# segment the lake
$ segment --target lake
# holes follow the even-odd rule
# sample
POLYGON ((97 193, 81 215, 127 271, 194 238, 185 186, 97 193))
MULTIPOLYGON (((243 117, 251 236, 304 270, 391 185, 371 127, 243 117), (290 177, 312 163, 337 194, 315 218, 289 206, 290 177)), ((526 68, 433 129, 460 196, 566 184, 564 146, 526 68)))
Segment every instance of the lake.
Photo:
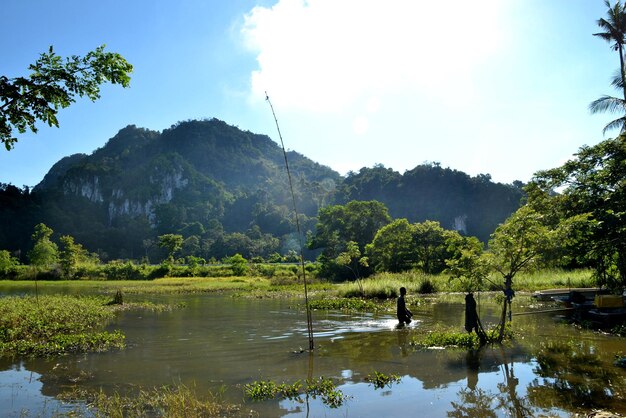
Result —
MULTIPOLYGON (((73 386, 122 393, 176 383, 195 387, 198 393, 223 391, 225 400, 242 405, 242 411, 254 410, 261 417, 367 417, 398 416, 458 417, 465 416, 566 416, 599 408, 626 414, 626 402, 623 398, 626 372, 612 364, 614 355, 626 352, 626 339, 575 328, 551 313, 513 316, 513 326, 518 335, 512 343, 475 351, 452 349, 417 349, 410 344, 413 338, 438 326, 453 326, 463 331, 464 307, 461 297, 420 298, 422 304, 414 310, 415 320, 408 328, 397 329, 395 316, 390 313, 372 314, 335 311, 313 311, 315 350, 309 355, 305 312, 300 300, 239 298, 223 294, 149 297, 154 301, 185 305, 168 312, 134 311, 122 312, 110 327, 126 334, 127 349, 115 352, 73 355, 47 359, 0 360, 0 402, 4 416, 46 416, 69 411, 76 406, 59 403, 54 396, 73 386), (243 385, 260 379, 291 383, 321 376, 333 379, 348 400, 339 408, 330 408, 318 398, 302 402, 279 400, 256 402, 244 398, 243 385), (364 379, 375 371, 400 375, 400 382, 379 390, 364 379)), ((478 300, 483 323, 495 322, 500 309, 491 298, 484 296, 478 300)), ((545 309, 526 296, 514 299, 514 313, 545 309)), ((147 297, 127 296, 127 300, 143 300, 147 297)), ((0 289, 5 295, 12 289, 0 289)))

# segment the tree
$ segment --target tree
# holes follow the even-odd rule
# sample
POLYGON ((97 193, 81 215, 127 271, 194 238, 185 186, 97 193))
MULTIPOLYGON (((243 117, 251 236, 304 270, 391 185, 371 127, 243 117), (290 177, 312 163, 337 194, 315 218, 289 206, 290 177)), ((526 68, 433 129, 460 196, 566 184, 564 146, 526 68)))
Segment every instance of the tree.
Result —
POLYGON ((81 262, 86 262, 89 258, 89 254, 83 247, 81 244, 76 244, 73 237, 68 235, 60 237, 60 241, 62 248, 59 254, 59 262, 64 275, 67 279, 72 277, 77 265, 81 262))
POLYGON ((31 237, 34 242, 34 245, 32 249, 28 254, 31 265, 44 268, 48 268, 54 265, 58 260, 58 248, 56 244, 49 239, 53 233, 53 230, 44 224, 40 223, 35 226, 35 230, 31 237))
MULTIPOLYGON (((623 98, 619 98, 606 95, 592 102, 589 106, 591 113, 607 112, 626 114, 626 70, 624 60, 624 49, 626 30, 626 11, 619 0, 612 7, 608 0, 604 0, 607 7, 607 19, 602 18, 598 19, 597 24, 604 32, 592 34, 614 44, 610 46, 619 53, 620 65, 619 74, 614 81, 613 85, 621 88, 623 94, 623 98)), ((609 130, 618 128, 623 132, 626 127, 626 116, 622 116, 607 124, 603 130, 603 134, 609 130)))
POLYGON ((595 268, 595 277, 599 284, 614 288, 626 287, 626 170, 626 135, 622 134, 617 138, 604 141, 592 147, 586 146, 581 148, 574 159, 557 168, 536 173, 532 184, 544 194, 536 192, 529 196, 529 204, 534 205, 539 201, 538 207, 548 207, 558 211, 561 228, 567 231, 571 247, 577 250, 578 256, 587 260, 595 268), (558 194, 553 193, 555 189, 561 190, 558 194), (549 203, 542 203, 542 198, 549 203))
POLYGON ((19 265, 19 261, 15 257, 11 256, 10 252, 6 250, 0 250, 0 275, 6 275, 10 270, 19 265))
POLYGON ((36 121, 43 121, 49 125, 58 127, 57 113, 60 108, 65 108, 76 101, 75 96, 86 96, 94 101, 100 97, 100 86, 104 81, 128 87, 130 82, 129 74, 133 68, 119 53, 104 52, 105 44, 81 57, 75 55, 64 59, 54 53, 52 45, 47 53, 42 53, 37 61, 28 67, 32 73, 27 77, 8 78, 0 75, 0 140, 9 151, 18 140, 13 135, 13 129, 23 134, 28 129, 37 133, 36 121))
POLYGON ((514 296, 513 285, 513 279, 518 272, 532 268, 540 263, 542 254, 552 246, 555 238, 555 233, 545 226, 542 215, 533 210, 529 205, 523 206, 497 228, 489 242, 490 265, 501 275, 504 280, 502 287, 505 297, 500 320, 498 341, 501 341, 503 337, 507 311, 507 306, 510 310, 511 300, 514 296))
POLYGON ((321 263, 321 275, 341 277, 345 269, 336 263, 336 257, 346 250, 348 242, 352 241, 356 243, 360 252, 364 252, 365 246, 373 240, 378 230, 391 222, 391 218, 385 205, 376 201, 352 201, 344 205, 334 205, 323 208, 319 213, 315 233, 309 237, 308 249, 323 249, 319 259, 321 263))
POLYGON ((346 246, 346 250, 338 255, 335 261, 338 265, 343 266, 349 269, 357 282, 362 295, 364 295, 363 285, 361 281, 361 272, 362 268, 369 268, 368 257, 361 257, 362 254, 356 242, 352 241, 349 241, 346 246))
POLYGON ((167 258, 170 262, 174 260, 174 254, 182 248, 183 243, 183 239, 182 235, 176 234, 165 234, 158 237, 159 241, 159 246, 166 249, 168 252, 168 256, 167 258))
POLYGON ((602 18, 598 19, 597 24, 604 32, 592 34, 610 43, 614 42, 612 49, 618 52, 620 60, 620 73, 622 81, 623 98, 626 102, 626 90, 625 73, 624 52, 623 50, 625 42, 626 30, 626 12, 620 0, 618 0, 614 6, 611 6, 609 0, 605 0, 605 4, 608 8, 607 13, 607 19, 602 18))
POLYGON ((489 273, 489 265, 486 258, 483 255, 483 245, 476 237, 462 237, 462 239, 453 243, 449 249, 454 255, 445 261, 447 266, 447 271, 450 275, 452 280, 458 280, 462 291, 467 292, 472 292, 480 290, 489 273))
POLYGON ((444 270, 446 266, 445 261, 450 256, 448 249, 451 240, 461 239, 461 236, 456 231, 446 230, 441 227, 439 222, 431 221, 426 221, 422 223, 416 223, 414 226, 413 238, 412 243, 415 248, 417 265, 426 273, 431 274, 437 274, 444 270))
POLYGON ((378 271, 382 271, 399 272, 409 270, 414 264, 416 260, 413 243, 414 226, 410 224, 407 219, 402 218, 382 227, 376 234, 371 244, 367 244, 366 251, 369 256, 374 267, 378 271))

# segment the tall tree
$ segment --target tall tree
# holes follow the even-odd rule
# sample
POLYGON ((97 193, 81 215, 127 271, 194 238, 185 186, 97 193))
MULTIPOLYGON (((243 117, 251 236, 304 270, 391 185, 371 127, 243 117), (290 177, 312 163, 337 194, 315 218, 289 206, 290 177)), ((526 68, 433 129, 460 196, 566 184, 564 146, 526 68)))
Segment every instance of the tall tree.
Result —
POLYGON ((55 264, 58 260, 58 248, 56 244, 49 239, 53 233, 53 230, 44 224, 42 223, 35 226, 35 230, 31 237, 34 242, 34 245, 32 249, 28 254, 31 265, 39 267, 48 268, 55 264))
POLYGON ((322 253, 318 258, 322 265, 322 275, 328 276, 342 277, 345 272, 345 268, 337 264, 336 260, 339 255, 347 250, 347 244, 351 241, 356 243, 361 254, 365 251, 365 246, 373 240, 378 230, 391 222, 391 218, 385 205, 376 201, 352 201, 344 205, 338 205, 328 206, 320 210, 315 233, 309 237, 308 249, 322 249, 322 253))
MULTIPOLYGON (((612 83, 615 85, 620 85, 623 93, 623 99, 605 95, 591 103, 589 107, 592 113, 605 112, 615 112, 626 113, 626 78, 624 58, 624 48, 626 32, 626 12, 620 0, 619 0, 612 6, 608 0, 604 0, 607 7, 607 17, 598 19, 597 24, 603 31, 592 35, 599 37, 612 44, 612 49, 618 52, 620 60, 620 71, 619 78, 622 82, 612 83)), ((603 133, 612 129, 619 128, 622 132, 626 127, 626 116, 621 117, 612 121, 604 127, 603 133)))
POLYGON ((179 251, 182 247, 184 242, 183 236, 178 234, 166 234, 158 236, 159 242, 159 246, 166 249, 168 252, 168 260, 173 263, 174 260, 174 254, 179 251))
POLYGON ((594 266, 596 278, 599 284, 615 288, 620 288, 626 285, 626 170, 626 133, 617 138, 604 141, 594 146, 586 146, 581 148, 574 159, 557 168, 536 173, 533 182, 539 189, 549 194, 549 204, 535 205, 536 200, 546 199, 535 193, 529 194, 530 204, 540 207, 557 208, 560 217, 575 226, 572 230, 580 235, 579 251, 594 266), (555 190, 561 190, 560 194, 549 193, 555 190))
POLYGON ((531 268, 540 262, 545 251, 552 247, 555 234, 546 226, 542 215, 533 210, 529 205, 523 206, 497 228, 489 242, 489 253, 491 265, 501 275, 504 280, 502 288, 505 296, 501 314, 498 340, 502 340, 504 332, 507 310, 510 306, 514 295, 513 286, 513 279, 517 273, 531 268))
POLYGON ((36 121, 42 121, 51 126, 59 126, 57 115, 59 108, 65 108, 76 101, 75 96, 86 96, 94 101, 100 97, 100 86, 104 81, 128 87, 133 67, 119 54, 104 51, 105 46, 103 45, 81 57, 75 55, 64 59, 54 53, 52 45, 47 53, 42 53, 37 61, 29 66, 31 73, 28 77, 14 77, 0 76, 0 141, 9 151, 18 139, 12 134, 15 128, 20 134, 29 129, 33 132, 37 132, 36 121))

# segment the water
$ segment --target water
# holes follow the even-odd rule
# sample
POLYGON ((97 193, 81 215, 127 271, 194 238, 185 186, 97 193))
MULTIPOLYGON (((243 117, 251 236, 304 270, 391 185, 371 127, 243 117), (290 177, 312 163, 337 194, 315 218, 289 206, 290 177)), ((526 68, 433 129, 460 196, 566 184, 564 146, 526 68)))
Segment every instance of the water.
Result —
MULTIPOLYGON (((71 408, 55 399, 58 394, 74 386, 102 390, 112 393, 179 383, 195 387, 198 392, 224 390, 225 400, 243 405, 243 411, 254 410, 262 417, 309 417, 452 416, 565 416, 601 407, 626 414, 626 401, 615 395, 624 393, 618 383, 626 378, 626 372, 612 365, 614 353, 626 353, 625 339, 576 329, 547 314, 513 317, 515 329, 524 333, 512 345, 473 352, 464 350, 415 350, 409 343, 415 337, 440 324, 464 329, 462 300, 424 304, 414 311, 416 320, 407 328, 397 330, 394 315, 313 311, 315 352, 311 355, 302 349, 308 347, 306 317, 299 301, 232 298, 227 295, 162 296, 158 300, 173 304, 184 302, 183 308, 161 313, 138 311, 121 313, 112 327, 126 333, 126 350, 108 353, 72 355, 48 359, 0 360, 0 403, 3 416, 18 416, 27 411, 29 416, 49 416, 71 408), (348 399, 342 407, 333 410, 317 399, 302 403, 279 400, 256 402, 244 399, 243 384, 262 379, 291 383, 321 376, 333 379, 348 399), (553 341, 572 341, 574 359, 550 362, 542 345, 553 341), (377 390, 363 379, 375 371, 400 375, 402 382, 377 390), (578 370, 575 355, 596 353, 601 361, 592 368, 605 374, 578 370)), ((498 306, 484 299, 479 305, 483 322, 496 322, 498 306)), ((516 311, 532 310, 536 307, 513 304, 516 311)))

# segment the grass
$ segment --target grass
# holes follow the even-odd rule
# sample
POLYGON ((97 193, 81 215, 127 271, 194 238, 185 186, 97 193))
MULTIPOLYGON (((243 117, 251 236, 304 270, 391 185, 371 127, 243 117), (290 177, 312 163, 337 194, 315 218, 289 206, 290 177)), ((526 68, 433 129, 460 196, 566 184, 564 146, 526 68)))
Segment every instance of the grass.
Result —
MULTIPOLYGON (((411 341, 411 345, 420 348, 450 348, 448 347, 467 349, 476 349, 480 347, 481 343, 477 334, 475 333, 460 332, 456 329, 452 330, 448 329, 437 329, 425 333, 418 336, 411 341)), ((494 327, 485 331, 486 335, 487 341, 495 341, 498 333, 498 327, 494 327)), ((503 335, 503 342, 513 338, 513 333, 508 322, 503 335)))
POLYGON ((195 387, 189 387, 182 384, 167 386, 146 390, 141 388, 137 394, 128 396, 119 394, 107 395, 103 391, 93 392, 76 389, 60 396, 63 400, 73 402, 86 402, 89 410, 95 417, 109 417, 118 418, 154 416, 175 418, 208 417, 221 417, 240 416, 241 406, 226 403, 217 395, 208 392, 204 394, 198 394, 195 387))
MULTIPOLYGON (((419 271, 400 273, 380 273, 362 280, 363 292, 362 294, 357 283, 351 282, 337 285, 337 295, 341 297, 362 297, 370 299, 389 299, 399 297, 399 287, 405 286, 409 294, 428 294, 438 292, 459 292, 463 291, 459 282, 450 279, 446 274, 432 275, 426 274, 419 271)), ((595 285, 591 277, 592 271, 583 269, 571 271, 556 269, 546 269, 535 272, 519 273, 513 280, 515 291, 532 291, 553 288, 582 287, 589 287, 595 285)), ((503 282, 502 278, 492 274, 481 290, 499 290, 499 286, 503 282)))
MULTIPOLYGON (((87 291, 110 294, 120 290, 125 294, 177 294, 206 293, 234 291, 236 296, 260 298, 271 297, 301 297, 303 293, 302 281, 296 277, 265 277, 257 276, 229 277, 177 277, 148 280, 72 280, 38 281, 37 285, 42 292, 52 292, 69 289, 73 291, 87 291)), ((357 282, 331 283, 309 278, 308 287, 311 295, 320 294, 340 297, 374 299, 386 300, 398 297, 399 288, 403 286, 407 288, 409 294, 427 294, 445 292, 462 292, 459 281, 451 281, 446 274, 431 275, 416 271, 401 273, 380 273, 362 280, 363 294, 357 282)), ((519 291, 533 291, 551 288, 588 287, 594 285, 590 270, 580 270, 568 271, 556 269, 550 269, 529 273, 520 273, 514 277, 514 290, 519 291)), ((2 280, 0 284, 0 288, 5 286, 34 293, 36 283, 28 281, 2 280)), ((481 290, 497 290, 502 280, 499 276, 492 275, 481 290)))
POLYGON ((102 297, 42 296, 37 297, 26 296, 24 297, 7 297, 0 299, 0 356, 21 355, 43 356, 64 354, 70 352, 80 352, 105 351, 124 347, 124 336, 120 331, 111 332, 103 331, 104 326, 113 318, 116 308, 105 305, 110 299, 102 297))

